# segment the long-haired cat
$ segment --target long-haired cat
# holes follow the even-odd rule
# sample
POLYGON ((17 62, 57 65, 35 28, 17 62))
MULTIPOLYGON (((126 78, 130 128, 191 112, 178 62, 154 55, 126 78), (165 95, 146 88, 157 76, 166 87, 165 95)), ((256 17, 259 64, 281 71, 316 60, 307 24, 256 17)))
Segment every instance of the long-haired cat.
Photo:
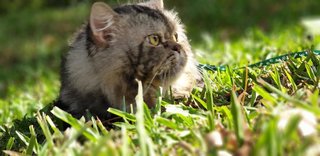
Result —
POLYGON ((176 97, 188 96, 196 80, 199 76, 192 52, 182 24, 181 24, 176 12, 170 11, 164 9, 162 0, 149 0, 151 1, 134 4, 123 5, 113 9, 103 2, 97 2, 93 4, 89 21, 77 34, 62 62, 60 95, 56 105, 77 117, 80 117, 89 111, 92 114, 105 119, 109 117, 107 110, 110 107, 122 109, 125 102, 125 107, 129 108, 130 103, 134 105, 138 86, 136 79, 142 81, 144 92, 144 101, 151 107, 155 106, 156 97, 156 93, 161 86, 165 91, 171 86, 176 97))

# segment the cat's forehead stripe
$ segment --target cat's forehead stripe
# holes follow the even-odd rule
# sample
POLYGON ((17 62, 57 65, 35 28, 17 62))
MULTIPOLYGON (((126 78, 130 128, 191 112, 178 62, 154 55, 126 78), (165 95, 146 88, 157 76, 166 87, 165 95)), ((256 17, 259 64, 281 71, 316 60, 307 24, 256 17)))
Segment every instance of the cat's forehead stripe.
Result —
POLYGON ((114 11, 120 14, 133 14, 131 13, 140 14, 144 14, 156 20, 159 20, 165 24, 169 32, 172 32, 174 29, 172 24, 170 24, 169 20, 167 18, 162 12, 158 10, 152 9, 148 7, 137 5, 126 5, 114 9, 114 11))

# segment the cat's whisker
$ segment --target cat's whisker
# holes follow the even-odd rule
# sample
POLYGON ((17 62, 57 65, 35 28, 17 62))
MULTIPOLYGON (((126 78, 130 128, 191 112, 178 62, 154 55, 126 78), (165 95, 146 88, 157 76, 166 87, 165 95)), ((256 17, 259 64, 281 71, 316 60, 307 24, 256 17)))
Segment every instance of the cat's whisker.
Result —
MULTIPOLYGON (((171 74, 171 71, 169 71, 169 77, 170 79, 174 76, 171 74)), ((167 81, 167 82, 169 86, 169 81, 167 81)))
POLYGON ((166 78, 166 72, 164 72, 161 76, 161 86, 164 87, 165 87, 164 84, 164 82, 166 78))
POLYGON ((164 81, 165 82, 165 86, 168 87, 167 84, 168 86, 168 80, 170 77, 170 71, 169 69, 166 73, 166 77, 164 81))
POLYGON ((167 84, 168 76, 168 71, 166 71, 165 74, 165 76, 163 80, 163 87, 166 88, 167 88, 167 84))
POLYGON ((165 84, 164 83, 166 79, 166 70, 162 75, 162 79, 161 82, 163 84, 161 84, 163 88, 165 84))
POLYGON ((159 72, 157 70, 156 72, 152 78, 144 92, 144 96, 146 94, 152 84, 152 83, 159 72))
POLYGON ((169 70, 168 72, 168 76, 166 80, 167 85, 166 83, 167 86, 168 88, 171 82, 168 80, 172 80, 171 79, 172 74, 171 76, 172 73, 171 72, 173 71, 169 70))

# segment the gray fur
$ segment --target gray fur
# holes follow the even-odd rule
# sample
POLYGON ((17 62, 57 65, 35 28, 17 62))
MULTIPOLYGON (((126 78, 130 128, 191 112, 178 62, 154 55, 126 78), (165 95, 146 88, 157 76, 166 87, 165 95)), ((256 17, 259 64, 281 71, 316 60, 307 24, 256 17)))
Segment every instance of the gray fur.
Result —
POLYGON ((144 99, 149 107, 153 107, 155 103, 156 91, 162 86, 166 91, 171 85, 174 91, 174 95, 178 97, 188 96, 196 81, 199 76, 190 46, 182 25, 175 12, 164 10, 162 0, 152 0, 148 2, 121 6, 112 10, 109 6, 100 2, 94 4, 92 8, 90 19, 88 24, 83 27, 76 36, 74 41, 71 43, 70 50, 66 55, 62 64, 61 80, 62 84, 60 93, 58 106, 73 114, 77 117, 81 117, 87 111, 102 118, 108 118, 106 109, 110 107, 122 109, 123 99, 125 99, 127 111, 130 103, 134 105, 134 100, 137 93, 137 86, 136 79, 142 81, 144 92, 144 99), (147 37, 153 34, 159 34, 161 37, 161 42, 159 46, 154 46, 149 43, 147 37), (178 33, 178 42, 174 41, 173 36, 178 33))

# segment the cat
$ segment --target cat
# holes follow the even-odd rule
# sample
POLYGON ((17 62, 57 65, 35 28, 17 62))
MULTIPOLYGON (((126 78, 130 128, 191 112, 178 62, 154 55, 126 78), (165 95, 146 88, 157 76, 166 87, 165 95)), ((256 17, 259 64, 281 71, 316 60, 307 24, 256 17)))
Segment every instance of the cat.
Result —
POLYGON ((149 0, 151 1, 123 5, 113 9, 105 3, 101 2, 95 2, 92 6, 90 16, 88 21, 75 36, 74 40, 70 45, 70 50, 63 56, 61 71, 61 85, 60 94, 55 105, 79 118, 88 112, 100 118, 106 119, 110 118, 110 114, 106 111, 110 107, 122 110, 125 102, 125 109, 129 110, 131 103, 134 106, 138 88, 137 80, 142 82, 144 94, 143 97, 147 105, 151 108, 155 106, 156 100, 156 94, 160 86, 165 91, 172 87, 174 97, 179 98, 188 96, 199 77, 199 73, 197 69, 197 64, 192 53, 190 45, 183 26, 175 11, 171 11, 164 9, 164 5, 162 0, 149 0))

